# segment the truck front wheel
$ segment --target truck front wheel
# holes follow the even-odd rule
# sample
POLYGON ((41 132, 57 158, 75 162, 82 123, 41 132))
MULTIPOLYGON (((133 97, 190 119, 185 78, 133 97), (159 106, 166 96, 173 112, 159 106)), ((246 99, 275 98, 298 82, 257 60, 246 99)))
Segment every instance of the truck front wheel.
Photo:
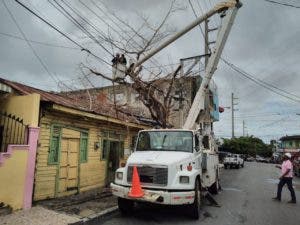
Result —
POLYGON ((128 215, 129 214, 132 212, 134 205, 134 201, 123 198, 120 198, 119 196, 118 201, 118 207, 121 213, 124 214, 128 215))
POLYGON ((201 200, 202 200, 201 196, 201 192, 200 183, 199 179, 196 179, 195 184, 195 193, 194 204, 193 202, 190 206, 190 209, 191 217, 196 220, 199 219, 200 215, 201 207, 201 200))

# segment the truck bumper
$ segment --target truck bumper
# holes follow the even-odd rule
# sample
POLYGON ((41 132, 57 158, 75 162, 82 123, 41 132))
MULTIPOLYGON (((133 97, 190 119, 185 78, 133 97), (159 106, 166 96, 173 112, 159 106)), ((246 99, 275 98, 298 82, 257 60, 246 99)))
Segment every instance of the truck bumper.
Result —
POLYGON ((170 205, 179 205, 192 204, 194 201, 195 196, 195 192, 193 191, 177 191, 171 192, 167 191, 143 189, 144 193, 145 193, 143 197, 139 198, 132 198, 128 196, 129 190, 130 192, 130 187, 127 187, 111 183, 111 188, 113 195, 117 196, 122 198, 131 199, 135 201, 148 202, 159 204, 170 205))

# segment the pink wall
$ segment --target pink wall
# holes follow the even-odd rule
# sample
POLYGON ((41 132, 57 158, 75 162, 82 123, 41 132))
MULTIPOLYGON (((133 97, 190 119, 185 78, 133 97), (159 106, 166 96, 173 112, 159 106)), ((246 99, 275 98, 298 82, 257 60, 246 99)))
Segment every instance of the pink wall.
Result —
POLYGON ((25 182, 24 192, 24 196, 23 209, 30 209, 32 205, 32 198, 34 181, 34 177, 35 167, 36 157, 37 145, 39 134, 39 128, 33 127, 29 127, 28 143, 29 147, 29 152, 27 166, 27 170, 25 182))

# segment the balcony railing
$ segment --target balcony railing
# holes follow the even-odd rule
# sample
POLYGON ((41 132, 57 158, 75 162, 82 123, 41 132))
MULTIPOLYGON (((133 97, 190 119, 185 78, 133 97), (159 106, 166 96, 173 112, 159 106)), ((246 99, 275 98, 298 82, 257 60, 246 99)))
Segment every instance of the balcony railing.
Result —
POLYGON ((28 126, 24 124, 23 119, 20 118, 15 116, 16 115, 9 114, 5 112, 0 112, 0 152, 6 152, 7 150, 7 146, 10 144, 19 144, 17 145, 27 144, 28 140, 28 126))

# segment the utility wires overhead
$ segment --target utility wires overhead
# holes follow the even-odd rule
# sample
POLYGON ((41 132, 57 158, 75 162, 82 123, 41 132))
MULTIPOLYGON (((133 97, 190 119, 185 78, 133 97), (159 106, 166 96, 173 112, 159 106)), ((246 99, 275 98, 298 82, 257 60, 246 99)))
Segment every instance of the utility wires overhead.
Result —
POLYGON ((282 2, 275 1, 271 0, 263 0, 270 3, 279 5, 284 6, 295 8, 300 9, 300 6, 297 6, 290 4, 282 2))
POLYGON ((223 58, 221 58, 222 61, 232 69, 245 78, 249 79, 250 80, 260 86, 278 95, 286 98, 295 102, 296 102, 300 103, 300 96, 298 96, 269 83, 257 78, 238 67, 232 63, 231 63, 223 58))
POLYGON ((33 47, 31 43, 28 40, 20 25, 19 24, 11 11, 8 7, 5 1, 3 0, 2 2, 5 8, 9 14, 11 18, 15 24, 19 31, 30 48, 37 59, 38 61, 47 73, 53 80, 56 84, 58 81, 56 80, 58 80, 49 70, 46 65, 36 51, 33 47))
POLYGON ((0 32, 0 35, 10 38, 18 40, 27 41, 32 43, 46 46, 50 47, 61 48, 75 50, 80 50, 80 48, 66 46, 57 44, 51 43, 40 41, 28 39, 27 40, 19 36, 17 36, 15 35, 2 32, 0 32))

